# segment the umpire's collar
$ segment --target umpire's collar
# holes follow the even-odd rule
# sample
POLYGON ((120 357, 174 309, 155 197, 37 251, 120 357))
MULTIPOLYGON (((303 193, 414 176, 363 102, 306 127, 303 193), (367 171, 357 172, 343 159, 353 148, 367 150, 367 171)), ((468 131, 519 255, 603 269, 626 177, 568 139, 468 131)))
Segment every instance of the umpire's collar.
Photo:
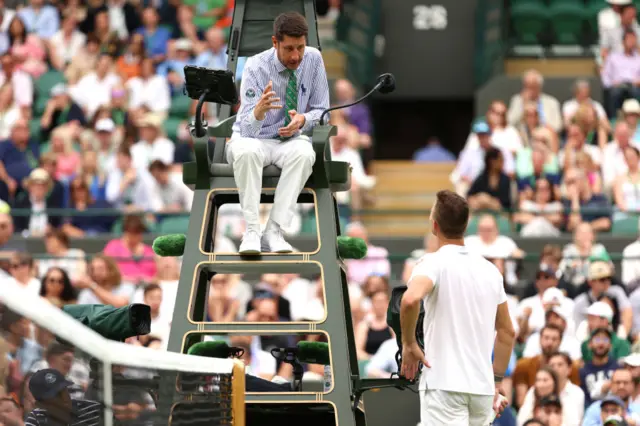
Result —
POLYGON ((273 60, 275 64, 276 69, 278 73, 281 73, 287 69, 285 65, 282 63, 278 57, 277 52, 277 50, 274 46, 273 51, 273 60))

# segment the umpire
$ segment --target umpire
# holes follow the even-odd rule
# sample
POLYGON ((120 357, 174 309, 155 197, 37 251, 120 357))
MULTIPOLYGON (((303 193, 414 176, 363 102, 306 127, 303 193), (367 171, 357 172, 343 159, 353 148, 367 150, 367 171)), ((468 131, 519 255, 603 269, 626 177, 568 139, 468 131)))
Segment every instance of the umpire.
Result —
POLYGON ((63 426, 86 425, 103 425, 104 413, 101 403, 85 400, 72 400, 68 389, 73 383, 66 379, 58 370, 48 368, 38 371, 33 374, 29 383, 29 388, 36 401, 35 407, 27 417, 25 421, 25 426, 63 426))

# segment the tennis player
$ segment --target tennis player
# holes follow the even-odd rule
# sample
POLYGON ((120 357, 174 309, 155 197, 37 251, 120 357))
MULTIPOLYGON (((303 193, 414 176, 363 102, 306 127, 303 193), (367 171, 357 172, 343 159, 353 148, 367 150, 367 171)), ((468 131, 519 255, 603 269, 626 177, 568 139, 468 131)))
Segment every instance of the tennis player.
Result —
POLYGON ((401 375, 409 379, 415 378, 421 361, 423 365, 419 383, 421 410, 421 426, 483 426, 491 424, 494 418, 502 413, 508 402, 499 394, 499 385, 506 371, 515 339, 515 333, 508 310, 502 275, 492 263, 482 257, 467 250, 464 244, 464 235, 469 218, 469 208, 465 199, 450 191, 439 191, 431 215, 432 231, 437 239, 437 252, 425 254, 416 264, 401 303, 402 357, 401 375), (424 303, 424 354, 416 340, 416 327, 420 304, 424 303), (492 351, 495 355, 492 364, 492 351))

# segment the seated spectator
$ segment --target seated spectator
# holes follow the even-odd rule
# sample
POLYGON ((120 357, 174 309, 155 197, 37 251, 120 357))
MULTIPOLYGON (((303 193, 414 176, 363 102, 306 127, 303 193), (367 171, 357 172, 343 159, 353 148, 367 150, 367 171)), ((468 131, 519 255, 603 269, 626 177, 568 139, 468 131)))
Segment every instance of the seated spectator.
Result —
POLYGON ((60 227, 61 221, 61 217, 47 214, 47 210, 53 207, 48 194, 53 187, 53 182, 47 171, 41 168, 37 168, 32 171, 22 184, 25 190, 16 200, 15 205, 15 209, 27 209, 31 211, 30 215, 16 217, 15 224, 16 231, 28 236, 39 237, 43 237, 49 230, 60 227))
MULTIPOLYGON (((484 257, 492 259, 505 259, 514 258, 519 259, 523 257, 524 253, 509 236, 500 235, 496 218, 490 214, 485 214, 478 219, 478 234, 465 236, 465 244, 469 250, 474 251, 484 257)), ((508 260, 505 265, 506 270, 505 277, 507 284, 513 285, 517 282, 516 269, 516 263, 512 260, 508 260)))
POLYGON ((96 36, 100 44, 100 51, 114 58, 120 55, 122 46, 117 32, 111 29, 109 19, 109 10, 104 8, 96 10, 94 17, 94 25, 92 34, 96 36))
POLYGON ((100 55, 100 42, 96 36, 90 33, 87 37, 86 43, 77 54, 73 56, 70 62, 64 71, 65 78, 69 85, 77 84, 81 79, 95 69, 100 55))
POLYGON ((135 143, 131 148, 131 155, 134 162, 134 165, 137 170, 148 170, 150 164, 155 160, 159 160, 166 164, 172 164, 175 150, 175 144, 163 135, 162 124, 162 118, 155 114, 148 112, 137 125, 139 129, 140 140, 135 143))
MULTIPOLYGON (((573 311, 574 304, 572 300, 564 296, 561 290, 557 288, 559 282, 554 270, 549 265, 541 264, 536 274, 535 286, 537 291, 535 295, 522 300, 518 307, 518 320, 520 332, 520 340, 525 341, 531 335, 538 332, 546 325, 552 324, 563 332, 563 340, 565 344, 561 351, 571 351, 570 340, 564 341, 564 332, 569 325, 569 333, 573 333, 575 329, 573 321, 568 317, 573 311), (557 309, 550 323, 548 311, 555 307, 557 309)), ((528 356, 539 352, 535 343, 531 343, 528 356)), ((579 356, 579 347, 571 353, 579 356)))
MULTIPOLYGON (((52 208, 62 208, 67 205, 67 189, 66 182, 62 182, 54 178, 52 178, 53 186, 48 195, 48 199, 50 202, 52 208)), ((55 176, 57 168, 57 162, 55 154, 50 152, 42 155, 40 158, 40 167, 47 171, 50 177, 55 176)))
POLYGON ((52 65, 56 69, 63 72, 67 66, 72 62, 73 58, 81 52, 83 47, 86 43, 87 39, 86 35, 77 29, 77 18, 71 14, 63 18, 61 28, 49 39, 48 46, 48 55, 52 65))
POLYGON ((250 374, 266 380, 271 380, 277 373, 277 362, 270 352, 257 348, 255 344, 251 342, 255 339, 250 336, 232 335, 229 342, 231 346, 245 349, 241 359, 246 366, 245 371, 246 374, 250 374))
POLYGON ((598 33, 601 37, 607 31, 619 25, 620 23, 620 16, 622 11, 626 5, 632 4, 632 0, 607 0, 607 6, 602 9, 598 12, 598 33))
POLYGON ((43 359, 37 362, 31 367, 30 372, 34 373, 43 369, 52 368, 59 372, 71 382, 69 389, 72 399, 81 399, 89 386, 90 376, 90 370, 88 364, 83 360, 74 356, 74 346, 67 345, 54 340, 47 348, 43 359))
POLYGON ((634 390, 633 390, 630 398, 633 403, 636 404, 638 403, 638 392, 640 388, 638 385, 638 377, 640 377, 640 369, 637 367, 640 367, 640 355, 635 353, 621 359, 621 364, 628 369, 627 370, 631 372, 634 385, 634 390))
MULTIPOLYGON (((79 171, 74 177, 74 179, 80 179, 88 189, 90 198, 92 199, 94 203, 106 203, 106 176, 98 167, 98 160, 96 151, 83 151, 82 160, 79 171)), ((113 158, 113 164, 115 164, 115 158, 113 158)))
POLYGON ((195 59, 193 53, 193 46, 190 40, 186 39, 179 39, 174 44, 175 53, 172 57, 158 66, 157 73, 168 80, 172 93, 176 95, 180 93, 184 87, 185 82, 184 67, 188 65, 195 65, 195 59))
MULTIPOLYGON (((609 304, 603 301, 598 301, 590 305, 586 312, 588 318, 578 325, 576 336, 582 343, 581 348, 583 361, 590 361, 593 357, 593 352, 590 343, 590 337, 596 330, 604 328, 607 329, 614 329, 612 324, 614 316, 614 312, 609 305, 609 304)), ((611 356, 615 359, 619 360, 630 354, 630 345, 628 340, 619 338, 616 334, 611 334, 611 356)))
POLYGON ((145 45, 145 49, 148 55, 154 62, 157 65, 164 61, 167 55, 167 47, 171 34, 169 30, 159 25, 159 17, 156 9, 152 6, 146 6, 142 14, 142 19, 143 27, 140 28, 135 32, 144 36, 145 45))
POLYGON ((10 259, 15 253, 26 252, 26 245, 23 239, 12 239, 14 232, 14 226, 12 216, 7 213, 0 213, 0 279, 4 279, 9 277, 10 267, 10 259))
POLYGON ((40 120, 40 136, 43 141, 49 140, 51 132, 58 127, 66 124, 75 122, 80 126, 85 126, 87 123, 84 112, 80 106, 71 99, 68 89, 65 85, 60 83, 55 85, 50 92, 50 98, 47 104, 44 112, 40 120))
POLYGON ((561 352, 553 354, 549 357, 549 365, 556 374, 558 381, 558 395, 561 401, 563 409, 562 412, 563 424, 567 426, 578 426, 582 424, 581 422, 583 417, 585 404, 584 403, 585 395, 581 388, 570 381, 570 376, 573 363, 567 354, 561 352))
POLYGON ((172 316, 167 316, 161 309, 164 296, 162 288, 157 284, 147 284, 143 290, 143 303, 150 307, 151 321, 151 334, 161 339, 164 348, 168 344, 169 334, 172 316))
POLYGON ((115 65, 118 74, 125 83, 132 79, 141 75, 141 65, 144 58, 144 37, 139 34, 135 34, 131 39, 123 55, 118 58, 115 65))
POLYGON ((39 294, 42 297, 50 301, 58 301, 63 303, 61 304, 75 304, 77 300, 77 293, 71 282, 69 276, 65 270, 59 267, 54 266, 45 272, 42 276, 39 294))
POLYGON ((565 194, 564 203, 565 211, 569 212, 567 220, 567 230, 572 233, 580 223, 585 222, 589 223, 595 232, 610 230, 611 226, 610 207, 608 200, 601 194, 594 194, 584 172, 578 169, 568 169, 565 174, 564 185, 566 189, 565 194))
POLYGON ((631 304, 627 295, 624 289, 617 285, 612 285, 613 271, 609 263, 602 261, 591 262, 589 267, 588 286, 588 292, 583 293, 576 297, 575 301, 574 316, 574 322, 579 325, 582 321, 587 320, 589 308, 594 301, 600 300, 603 296, 613 300, 618 308, 621 327, 616 330, 619 338, 625 339, 629 336, 633 323, 633 313, 631 304))
POLYGON ((601 149, 595 145, 586 145, 586 135, 584 130, 580 126, 573 124, 567 128, 567 136, 566 145, 559 155, 559 161, 565 171, 577 165, 577 157, 579 153, 584 152, 590 156, 593 162, 599 167, 602 163, 601 154, 601 149))
POLYGON ((33 82, 30 76, 25 72, 18 69, 18 62, 16 58, 9 53, 5 53, 0 58, 0 87, 9 82, 13 88, 14 98, 16 103, 22 112, 21 116, 25 118, 30 118, 34 95, 34 91, 33 82))
POLYGON ((578 79, 574 85, 574 98, 566 101, 562 107, 562 111, 564 122, 564 126, 567 127, 573 122, 574 117, 582 105, 591 105, 595 110, 598 120, 607 120, 607 115, 601 103, 591 98, 590 93, 590 84, 588 80, 584 79, 578 79))
POLYGON ((231 276, 227 274, 215 274, 210 281, 209 293, 207 307, 208 317, 211 322, 233 322, 238 319, 241 302, 236 298, 231 285, 231 276))
MULTIPOLYGON (((535 143, 531 148, 524 148, 518 152, 516 169, 517 177, 517 184, 521 199, 532 199, 533 195, 533 188, 537 180, 543 178, 549 181, 553 185, 554 193, 559 194, 560 174, 560 168, 556 154, 551 151, 543 142, 539 143, 535 143)), ((542 137, 541 132, 536 131, 536 140, 542 137)))
POLYGON ((168 84, 166 78, 155 73, 155 66, 152 59, 146 58, 141 61, 140 75, 133 77, 127 81, 126 86, 129 96, 129 107, 137 117, 143 114, 139 111, 142 106, 159 115, 165 116, 169 111, 171 104, 171 96, 168 84))
POLYGON ((353 259, 345 260, 345 264, 347 268, 347 278, 348 282, 353 282, 362 284, 370 274, 375 274, 389 277, 391 270, 391 266, 388 257, 388 252, 385 248, 371 244, 369 240, 366 228, 360 222, 352 222, 346 227, 345 234, 350 237, 363 239, 368 247, 366 256, 362 259, 353 259))
POLYGON ((116 126, 111 117, 97 120, 94 127, 95 131, 95 137, 97 142, 96 151, 98 166, 96 172, 106 175, 116 167, 116 159, 118 148, 115 137, 116 126))
POLYGON ((435 138, 429 138, 425 146, 415 151, 412 158, 414 162, 421 163, 440 163, 455 162, 456 158, 452 153, 442 146, 439 139, 435 138))
POLYGON ((119 76, 112 71, 113 61, 110 55, 105 54, 101 54, 96 65, 95 71, 90 72, 83 77, 74 85, 70 87, 69 92, 72 99, 80 106, 81 106, 87 117, 92 117, 99 107, 110 103, 112 90, 120 85, 121 81, 119 76))
MULTIPOLYGON (((473 125, 473 132, 477 135, 479 143, 478 147, 466 149, 461 153, 456 167, 452 173, 451 179, 455 186, 458 193, 465 196, 470 186, 482 172, 484 168, 485 158, 485 154, 492 146, 490 128, 486 122, 479 122, 473 125)), ((508 151, 501 150, 504 161, 503 172, 508 176, 513 176, 515 167, 513 155, 508 151)))
POLYGON ((148 282, 156 275, 156 266, 153 258, 154 254, 152 248, 143 242, 143 236, 147 229, 140 216, 124 216, 122 228, 123 232, 122 238, 111 240, 104 249, 104 254, 116 259, 117 265, 125 281, 137 284, 144 282, 148 282))
POLYGON ((550 181, 544 178, 540 178, 536 182, 532 200, 522 199, 520 203, 519 210, 514 216, 513 221, 522 226, 520 233, 526 237, 542 237, 559 236, 564 220, 562 203, 556 199, 554 188, 550 181))
POLYGON ((552 394, 536 402, 533 412, 533 418, 524 423, 524 425, 528 426, 540 424, 547 426, 564 425, 563 418, 563 405, 558 396, 554 394, 552 394))
POLYGON ((605 147, 608 141, 608 135, 611 129, 607 119, 600 119, 593 104, 586 103, 580 106, 578 110, 574 116, 572 124, 576 124, 582 128, 586 136, 586 143, 589 145, 595 145, 602 149, 605 147))
POLYGON ((628 124, 630 132, 632 135, 632 140, 634 144, 640 143, 640 127, 639 123, 640 113, 640 102, 635 99, 628 99, 623 103, 622 110, 622 114, 624 121, 628 124))
POLYGON ((74 214, 68 218, 62 228, 66 235, 75 238, 80 238, 97 234, 105 233, 109 233, 112 228, 114 220, 114 216, 100 216, 100 214, 81 214, 91 209, 109 209, 110 206, 104 199, 96 200, 91 195, 85 179, 80 177, 73 180, 70 184, 70 207, 76 212, 80 212, 80 215, 74 214))
POLYGON ((580 371, 581 387, 585 394, 585 406, 589 406, 593 401, 601 399, 605 397, 610 386, 613 373, 617 368, 617 360, 611 356, 611 341, 612 331, 607 328, 601 328, 593 331, 590 337, 589 346, 593 354, 592 359, 585 362, 580 371))
MULTIPOLYGON (((172 29, 171 39, 169 43, 170 50, 174 41, 182 38, 186 38, 196 45, 205 38, 203 31, 196 26, 193 21, 194 19, 195 9, 185 4, 180 4, 177 8, 176 16, 177 22, 172 29)), ((225 57, 223 69, 226 69, 226 59, 225 57)), ((201 67, 206 65, 197 65, 201 67)))
MULTIPOLYGON (((523 148, 523 143, 520 135, 516 128, 508 124, 506 120, 507 107, 502 101, 493 101, 486 112, 486 121, 491 129, 491 138, 493 146, 510 152, 514 155, 523 148)), ((470 133, 465 144, 465 149, 478 146, 478 139, 476 133, 470 133)))
MULTIPOLYGON (((515 388, 515 397, 514 404, 517 406, 522 406, 527 392, 536 383, 536 375, 541 366, 548 364, 551 356, 558 352, 561 341, 562 331, 557 327, 550 325, 546 325, 540 332, 540 338, 541 354, 531 358, 521 358, 517 363, 513 376, 513 380, 515 388)), ((569 377, 572 383, 576 384, 580 384, 579 371, 576 363, 573 363, 569 377)))
POLYGON ((613 53, 617 53, 625 50, 624 43, 624 38, 626 33, 633 33, 640 36, 640 27, 636 20, 637 11, 635 5, 629 2, 620 8, 618 23, 613 26, 603 31, 600 35, 600 42, 601 56, 605 62, 613 53))
POLYGON ((9 28, 9 38, 11 45, 10 51, 17 63, 17 69, 25 72, 35 79, 39 78, 43 74, 47 71, 45 46, 40 38, 36 35, 32 33, 28 33, 21 18, 17 17, 13 19, 9 28))
POLYGON ((640 98, 640 89, 637 85, 640 81, 640 55, 637 50, 638 42, 638 37, 634 31, 627 31, 624 33, 623 46, 623 50, 619 51, 613 51, 607 56, 602 73, 602 83, 605 88, 609 89, 609 99, 608 112, 610 116, 614 116, 625 100, 629 98, 640 98))
MULTIPOLYGON (((594 402, 586 409, 583 421, 583 425, 592 425, 599 426, 603 425, 608 418, 612 416, 618 416, 619 418, 633 420, 640 418, 640 406, 632 402, 631 397, 633 391, 634 385, 631 372, 623 368, 618 368, 613 372, 609 386, 610 392, 607 396, 600 400, 594 402)), ((614 423, 607 423, 612 425, 614 423)))
MULTIPOLYGON (((625 285, 629 292, 633 292, 640 287, 640 237, 636 237, 636 240, 625 247, 622 252, 621 271, 621 276, 623 284, 625 285)), ((636 319, 640 320, 640 310, 637 316, 634 312, 634 322, 636 319)), ((636 331, 640 331, 639 327, 636 331)))
POLYGON ((389 296, 387 292, 381 291, 374 293, 371 297, 372 307, 371 314, 362 321, 356 328, 355 333, 357 356, 359 360, 368 360, 377 352, 385 341, 394 337, 393 332, 386 322, 386 314, 389 302, 389 296))
POLYGON ((106 201, 115 208, 123 208, 130 211, 139 210, 150 211, 152 207, 151 200, 146 190, 150 177, 146 169, 139 170, 134 167, 130 151, 126 146, 122 146, 119 150, 116 156, 116 168, 108 172, 106 187, 106 201))
POLYGON ((616 178, 628 171, 625 151, 627 147, 631 146, 631 133, 628 124, 624 121, 619 121, 616 124, 612 141, 606 145, 603 151, 602 167, 602 171, 604 187, 608 192, 615 184, 616 178))
POLYGON ((549 140, 547 142, 554 152, 556 152, 558 145, 556 132, 548 126, 543 126, 540 117, 540 112, 536 103, 530 102, 524 105, 524 111, 521 121, 515 125, 523 145, 526 147, 533 145, 537 138, 536 136, 540 133, 540 130, 545 130, 549 140))
POLYGON ((503 173, 504 161, 501 151, 496 148, 489 148, 485 154, 485 166, 483 171, 476 179, 471 186, 467 194, 469 206, 472 210, 492 210, 498 212, 511 209, 511 183, 509 177, 503 173))
POLYGON ((85 259, 86 255, 84 251, 80 249, 70 248, 70 241, 67 235, 59 229, 54 229, 47 233, 44 240, 46 252, 49 258, 38 260, 38 275, 42 276, 50 269, 54 267, 59 267, 65 270, 73 280, 79 276, 86 273, 86 263, 85 259))
POLYGON ((603 188, 602 179, 600 173, 600 168, 593 162, 592 157, 588 154, 583 151, 576 154, 576 168, 583 171, 589 184, 592 193, 597 194, 603 194, 603 188))
POLYGON ((51 134, 50 153, 55 155, 56 163, 56 173, 54 176, 55 179, 61 181, 68 181, 70 177, 76 174, 79 169, 81 160, 80 154, 74 149, 71 132, 69 130, 62 127, 57 127, 51 134))
POLYGON ((20 109, 14 101, 13 89, 10 84, 4 84, 0 89, 0 140, 5 140, 9 138, 11 133, 12 128, 19 119, 21 114, 20 109))
POLYGON ((627 146, 624 150, 624 154, 627 172, 619 174, 613 185, 614 204, 615 203, 614 221, 624 219, 635 216, 635 213, 640 212, 640 195, 638 192, 640 189, 640 151, 635 146, 627 146))
MULTIPOLYGON (((559 351, 567 354, 572 360, 577 361, 581 360, 582 356, 580 343, 575 337, 575 326, 572 319, 573 302, 567 298, 562 296, 557 290, 552 288, 545 292, 545 296, 543 296, 543 305, 546 309, 545 316, 545 325, 552 325, 558 327, 563 333, 559 351), (548 296, 553 294, 553 298, 548 296)), ((526 358, 536 356, 541 353, 540 342, 540 332, 535 332, 528 337, 523 351, 522 356, 526 358)))
POLYGON ((589 223, 582 222, 574 229, 573 242, 565 246, 562 253, 562 260, 559 267, 563 280, 572 285, 576 289, 570 294, 577 294, 587 290, 585 286, 589 271, 589 257, 596 256, 606 251, 605 247, 601 244, 596 242, 596 236, 592 227, 589 223))
POLYGON ((40 281, 34 275, 34 261, 30 254, 26 253, 15 253, 10 260, 10 269, 12 281, 17 284, 25 288, 35 296, 39 294, 41 285, 40 281))
POLYGON ((31 338, 31 332, 32 322, 27 318, 21 316, 14 311, 5 309, 0 320, 0 328, 3 332, 3 339, 16 349, 6 354, 10 365, 9 368, 14 373, 7 377, 9 389, 18 389, 20 382, 29 371, 33 364, 42 358, 43 348, 36 341, 31 338))
POLYGON ((210 28, 205 35, 206 42, 203 45, 204 49, 196 56, 194 64, 198 66, 213 69, 227 69, 227 65, 228 57, 226 52, 227 48, 224 32, 218 28, 210 28))
POLYGON ((194 24, 199 28, 203 30, 215 26, 217 21, 225 17, 228 11, 228 4, 227 0, 209 0, 205 2, 201 2, 194 0, 185 0, 183 3, 193 8, 195 12, 194 17, 194 24))
MULTIPOLYGON (((356 145, 353 148, 360 151, 363 156, 363 161, 366 168, 373 158, 372 130, 371 113, 368 106, 364 103, 360 103, 350 107, 341 109, 340 113, 344 119, 346 124, 353 126, 357 136, 354 141, 356 145)), ((335 82, 334 88, 337 104, 344 105, 355 102, 357 98, 355 88, 349 80, 345 79, 340 79, 335 82)))
POLYGON ((193 191, 188 188, 182 181, 182 177, 178 174, 172 174, 168 165, 159 160, 154 160, 149 167, 149 171, 153 179, 148 180, 149 185, 147 188, 152 205, 152 210, 156 213, 167 213, 186 212, 190 211, 193 199, 193 191))
MULTIPOLYGON (((156 283, 162 290, 162 301, 160 307, 160 315, 170 320, 172 319, 178 290, 178 282, 180 271, 180 267, 176 258, 172 257, 156 257, 157 270, 156 283)), ((138 286, 130 303, 144 303, 144 287, 138 286)), ((236 296, 238 293, 238 285, 235 284, 239 281, 230 277, 232 292, 236 296)), ((251 296, 251 292, 250 288, 244 288, 248 293, 245 299, 241 299, 241 304, 248 302, 251 296)), ((241 314, 244 315, 244 310, 241 314)))
POLYGON ((79 289, 78 304, 102 304, 111 305, 117 308, 125 306, 129 304, 132 298, 135 288, 132 284, 123 282, 122 278, 118 265, 114 259, 107 255, 98 255, 93 258, 89 266, 89 273, 80 277, 74 281, 75 288, 79 289))
POLYGON ((542 92, 544 80, 542 75, 537 70, 529 70, 523 74, 523 88, 521 93, 515 95, 511 98, 507 115, 507 119, 508 123, 514 126, 521 122, 525 111, 524 108, 526 104, 532 102, 536 104, 542 113, 541 119, 543 119, 541 125, 548 126, 557 133, 562 128, 562 116, 560 110, 560 105, 557 99, 549 95, 542 92))
POLYGON ((55 7, 44 3, 44 0, 29 0, 29 6, 23 8, 19 10, 18 15, 25 23, 28 32, 37 34, 37 36, 44 40, 50 39, 58 30, 60 25, 58 12, 55 7))
POLYGON ((536 374, 535 384, 527 391, 524 401, 518 412, 517 421, 519 426, 522 426, 527 421, 533 417, 535 407, 539 404, 542 399, 550 396, 559 394, 559 387, 557 375, 551 367, 547 366, 543 366, 536 374))

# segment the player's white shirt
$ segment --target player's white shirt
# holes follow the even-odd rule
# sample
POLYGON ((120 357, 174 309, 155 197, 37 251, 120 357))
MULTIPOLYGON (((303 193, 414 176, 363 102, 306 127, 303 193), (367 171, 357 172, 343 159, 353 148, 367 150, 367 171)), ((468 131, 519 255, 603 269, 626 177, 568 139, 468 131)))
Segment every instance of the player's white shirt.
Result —
POLYGON ((465 246, 445 245, 435 252, 426 254, 417 262, 408 285, 415 276, 426 276, 435 283, 433 291, 423 300, 425 312, 424 333, 425 356, 432 368, 422 367, 419 390, 439 390, 480 395, 494 395, 495 388, 492 364, 492 355, 495 337, 495 325, 497 306, 507 301, 502 275, 494 265, 478 254, 471 252, 465 246))

